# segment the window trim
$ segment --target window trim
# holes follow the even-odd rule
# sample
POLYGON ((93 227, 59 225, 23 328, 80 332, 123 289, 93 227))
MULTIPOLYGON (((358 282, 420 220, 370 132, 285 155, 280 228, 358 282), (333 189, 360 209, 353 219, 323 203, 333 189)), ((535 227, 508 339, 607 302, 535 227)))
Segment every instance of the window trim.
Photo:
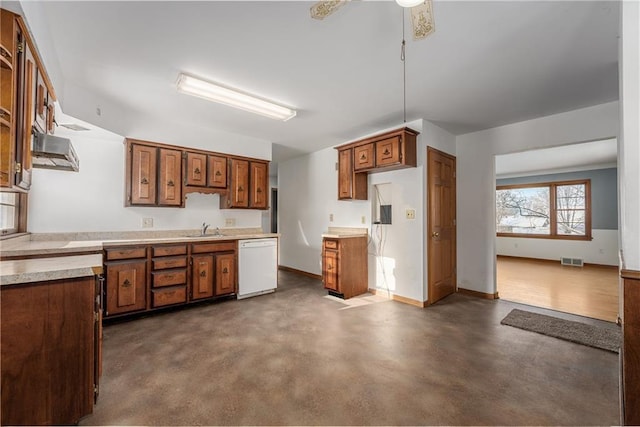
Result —
POLYGON ((0 239, 11 237, 25 233, 27 229, 27 214, 28 194, 23 192, 9 192, 16 194, 16 202, 15 206, 16 210, 15 215, 15 227, 10 229, 4 229, 0 230, 0 239))
MULTIPOLYGON (((589 241, 593 240, 592 234, 591 207, 591 179, 581 179, 579 180, 557 181, 522 184, 516 184, 496 186, 496 191, 501 190, 542 187, 549 187, 550 223, 550 234, 507 233, 501 232, 496 232, 496 237, 512 237, 527 238, 561 240, 578 240, 589 241), (577 184, 585 184, 585 235, 563 235, 557 233, 557 212, 558 212, 556 199, 557 191, 556 187, 577 184)), ((495 221, 495 213, 494 215, 494 223, 495 221)))

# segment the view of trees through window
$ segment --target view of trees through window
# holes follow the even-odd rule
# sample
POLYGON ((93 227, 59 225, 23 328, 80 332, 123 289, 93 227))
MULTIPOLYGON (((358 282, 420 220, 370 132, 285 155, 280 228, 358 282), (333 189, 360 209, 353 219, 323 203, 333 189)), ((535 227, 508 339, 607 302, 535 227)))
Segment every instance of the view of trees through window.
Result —
POLYGON ((588 217, 590 200, 589 180, 581 181, 504 186, 496 187, 496 225, 497 233, 502 236, 517 235, 527 235, 539 237, 550 237, 567 236, 590 237, 590 221, 588 217))

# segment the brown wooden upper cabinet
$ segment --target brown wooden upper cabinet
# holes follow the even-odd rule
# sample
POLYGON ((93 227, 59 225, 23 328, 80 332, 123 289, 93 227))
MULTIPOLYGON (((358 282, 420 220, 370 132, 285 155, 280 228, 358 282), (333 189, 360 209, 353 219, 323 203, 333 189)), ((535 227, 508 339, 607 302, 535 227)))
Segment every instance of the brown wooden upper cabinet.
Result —
POLYGON ((354 170, 359 171, 373 168, 375 164, 374 143, 370 143, 354 147, 354 170))
POLYGON ((402 128, 396 130, 337 147, 338 153, 338 199, 343 200, 353 199, 362 200, 367 200, 367 173, 373 173, 417 166, 417 158, 416 145, 418 132, 408 128, 402 128))
POLYGON ((125 206, 141 205, 146 206, 168 206, 179 207, 184 205, 184 200, 182 196, 182 151, 162 148, 152 145, 142 144, 134 140, 126 139, 126 191, 125 206))
POLYGON ((221 209, 234 208, 268 209, 268 162, 257 161, 232 158, 229 162, 230 172, 230 186, 228 194, 220 196, 220 205, 221 209))
POLYGON ((208 155, 208 170, 209 168, 208 185, 209 187, 220 188, 227 188, 227 158, 220 156, 208 155))
POLYGON ((186 152, 186 185, 193 186, 207 186, 207 155, 205 154, 190 152, 186 152))
POLYGON ((251 190, 250 197, 250 207, 257 209, 267 209, 268 205, 268 164, 263 162, 258 162, 250 161, 250 186, 251 190))
POLYGON ((338 187, 338 198, 341 200, 348 200, 352 199, 359 200, 365 200, 368 198, 367 181, 367 172, 355 173, 353 165, 354 152, 354 148, 348 148, 339 150, 338 187))

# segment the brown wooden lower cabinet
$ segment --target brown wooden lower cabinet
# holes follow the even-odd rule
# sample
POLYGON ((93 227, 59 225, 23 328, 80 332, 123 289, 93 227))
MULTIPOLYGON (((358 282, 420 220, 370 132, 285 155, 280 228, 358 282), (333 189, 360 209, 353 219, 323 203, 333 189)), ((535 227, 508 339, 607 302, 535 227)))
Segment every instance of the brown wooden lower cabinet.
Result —
POLYGON ((339 238, 324 238, 323 242, 322 259, 322 274, 324 287, 331 293, 346 299, 368 292, 368 266, 367 235, 361 235, 363 236, 339 238))
POLYGON ((106 287, 106 310, 105 315, 111 315, 138 311, 146 309, 147 276, 146 269, 147 264, 146 259, 137 259, 106 263, 106 272, 107 276, 106 287))
POLYGON ((236 269, 235 254, 231 253, 229 254, 216 254, 216 295, 218 296, 236 293, 237 284, 236 277, 236 269))
POLYGON ((191 299, 196 300, 213 297, 214 295, 214 282, 215 278, 214 273, 214 256, 211 254, 206 254, 204 255, 196 255, 192 257, 192 264, 191 299))
POLYGON ((98 292, 95 277, 78 278, 5 286, 1 287, 1 421, 1 425, 48 425, 75 424, 84 416, 92 413, 97 388, 101 357, 100 344, 99 312, 96 308, 98 292))

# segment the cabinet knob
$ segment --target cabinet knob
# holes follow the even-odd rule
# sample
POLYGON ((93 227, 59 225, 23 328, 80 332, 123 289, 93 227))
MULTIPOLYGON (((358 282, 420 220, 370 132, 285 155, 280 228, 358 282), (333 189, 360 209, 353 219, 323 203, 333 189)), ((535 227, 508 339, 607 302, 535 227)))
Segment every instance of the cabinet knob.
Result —
POLYGON ((382 153, 385 155, 390 155, 390 151, 388 149, 384 149, 386 150, 382 153))
POLYGON ((194 173, 199 175, 200 173, 201 175, 201 172, 199 168, 196 168, 194 171, 194 173))
POLYGON ((141 183, 142 184, 148 184, 149 182, 147 178, 142 178, 141 183))
POLYGON ((206 277, 207 274, 206 271, 202 270, 204 271, 201 271, 199 275, 201 276, 199 277, 206 277))
POLYGON ((228 270, 225 266, 225 268, 223 268, 222 273, 224 274, 228 274, 228 270))
POLYGON ((169 180, 167 183, 167 184, 169 187, 173 187, 174 185, 174 184, 173 180, 169 180))
POLYGON ((332 270, 332 268, 333 270, 332 265, 328 265, 327 268, 327 270, 332 270))
POLYGON ((366 156, 363 152, 360 157, 360 160, 366 160, 366 156))
POLYGON ((261 188, 257 188, 256 192, 258 193, 262 193, 262 189, 261 188))
POLYGON ((220 171, 216 171, 215 176, 218 177, 222 175, 220 171))
POLYGON ((245 191, 244 190, 242 186, 239 186, 237 191, 241 192, 245 191))
POLYGON ((125 279, 122 285, 123 287, 127 287, 131 286, 131 282, 127 279, 125 279))

